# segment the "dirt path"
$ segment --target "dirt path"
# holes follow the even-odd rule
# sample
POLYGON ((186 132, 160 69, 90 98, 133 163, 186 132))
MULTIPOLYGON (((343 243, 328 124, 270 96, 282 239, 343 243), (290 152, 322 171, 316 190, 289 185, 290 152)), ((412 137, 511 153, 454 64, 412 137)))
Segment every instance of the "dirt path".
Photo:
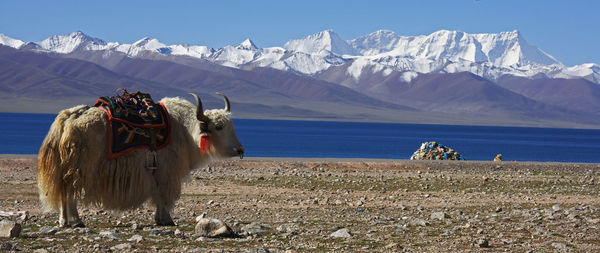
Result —
POLYGON ((25 251, 44 249, 50 251, 84 251, 107 250, 201 252, 214 250, 263 252, 350 251, 354 252, 393 251, 518 251, 600 251, 600 164, 422 161, 395 160, 256 158, 215 162, 192 173, 173 212, 177 227, 154 227, 153 222, 153 208, 149 206, 121 213, 108 212, 94 207, 80 207, 86 229, 60 229, 47 233, 56 223, 56 213, 42 213, 37 197, 35 158, 31 156, 0 156, 0 211, 28 211, 31 217, 23 223, 23 230, 19 238, 0 238, 1 243, 25 251), (194 235, 195 217, 203 213, 224 221, 236 231, 251 223, 262 226, 263 232, 237 238, 204 238, 194 235), (333 238, 329 235, 342 228, 348 229, 351 238, 333 238), (141 241, 127 241, 135 235, 141 236, 141 241))

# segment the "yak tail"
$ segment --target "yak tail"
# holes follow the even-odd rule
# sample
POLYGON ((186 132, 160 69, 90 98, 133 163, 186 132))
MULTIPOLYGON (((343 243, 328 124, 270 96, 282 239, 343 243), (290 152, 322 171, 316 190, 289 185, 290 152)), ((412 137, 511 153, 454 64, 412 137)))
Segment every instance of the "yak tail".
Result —
POLYGON ((71 131, 69 130, 68 121, 77 117, 90 107, 83 105, 64 110, 60 112, 51 126, 49 131, 41 146, 38 155, 38 162, 37 177, 40 201, 46 211, 53 210, 59 210, 61 203, 69 197, 73 197, 76 192, 76 181, 73 176, 78 169, 71 165, 77 164, 76 148, 69 137, 71 131))

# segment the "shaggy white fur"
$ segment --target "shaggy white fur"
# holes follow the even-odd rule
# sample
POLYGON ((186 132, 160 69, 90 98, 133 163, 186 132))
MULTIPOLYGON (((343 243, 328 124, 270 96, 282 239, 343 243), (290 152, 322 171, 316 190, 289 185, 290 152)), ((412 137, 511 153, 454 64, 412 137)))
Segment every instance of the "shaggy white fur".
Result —
POLYGON ((180 98, 165 98, 161 100, 167 109, 171 120, 171 141, 168 146, 157 151, 158 168, 154 170, 145 167, 147 149, 138 149, 127 155, 111 160, 106 159, 108 118, 104 111, 97 108, 82 105, 61 111, 50 128, 38 155, 38 183, 40 199, 46 209, 60 211, 59 219, 61 226, 75 226, 83 224, 77 213, 77 200, 87 204, 99 205, 107 209, 123 210, 138 207, 149 199, 158 207, 154 218, 159 225, 173 224, 170 214, 175 202, 180 196, 182 183, 192 169, 202 166, 212 157, 230 157, 238 155, 243 148, 235 135, 230 113, 222 109, 208 110, 203 113, 210 119, 209 128, 213 147, 210 154, 201 154, 199 146, 201 133, 195 110, 196 106, 180 98))

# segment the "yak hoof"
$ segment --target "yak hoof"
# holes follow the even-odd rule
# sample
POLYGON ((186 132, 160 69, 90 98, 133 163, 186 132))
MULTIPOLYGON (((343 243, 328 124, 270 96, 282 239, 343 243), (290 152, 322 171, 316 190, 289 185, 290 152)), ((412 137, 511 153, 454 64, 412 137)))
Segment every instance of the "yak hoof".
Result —
POLYGON ((79 223, 71 224, 65 223, 59 224, 59 227, 64 228, 71 228, 69 227, 76 228, 84 228, 85 226, 86 225, 82 222, 77 222, 79 223))
POLYGON ((85 228, 85 224, 81 222, 74 224, 73 227, 78 228, 85 228))
POLYGON ((172 220, 170 221, 166 221, 166 222, 164 221, 160 222, 162 221, 158 221, 156 222, 158 226, 176 226, 176 225, 172 220))

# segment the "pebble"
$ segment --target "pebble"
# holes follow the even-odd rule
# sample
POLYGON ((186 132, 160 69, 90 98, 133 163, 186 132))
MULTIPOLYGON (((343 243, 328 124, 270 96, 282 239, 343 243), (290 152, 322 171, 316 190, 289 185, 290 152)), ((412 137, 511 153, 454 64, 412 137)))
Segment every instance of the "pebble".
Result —
POLYGON ((39 229, 39 231, 40 233, 48 235, 56 234, 58 232, 59 228, 55 226, 53 227, 47 226, 45 226, 39 229))
POLYGON ((0 251, 9 251, 13 250, 14 246, 11 243, 7 242, 0 242, 0 251))
POLYGON ((562 243, 554 242, 550 245, 553 245, 551 246, 557 249, 565 249, 567 247, 566 244, 562 243))
POLYGON ((447 218, 451 218, 450 217, 447 213, 443 212, 435 212, 430 215, 431 220, 432 219, 443 220, 447 218))
POLYGON ((385 249, 392 250, 399 250, 404 248, 400 245, 401 244, 396 243, 390 243, 385 246, 385 249))
POLYGON ((489 247, 489 243, 487 239, 485 238, 478 238, 474 241, 474 245, 478 247, 485 248, 489 247))
POLYGON ((352 237, 352 235, 347 228, 343 228, 336 231, 331 234, 330 233, 330 237, 335 238, 348 238, 352 237))
POLYGON ((138 243, 144 240, 142 236, 140 235, 134 235, 128 239, 127 240, 127 241, 134 242, 138 243))
POLYGON ((154 236, 167 236, 175 234, 173 233, 175 232, 169 229, 161 229, 155 228, 157 229, 153 229, 149 234, 149 235, 154 236))
POLYGON ((123 250, 136 248, 131 244, 129 243, 121 243, 123 244, 119 244, 114 246, 109 249, 113 250, 123 250))
POLYGON ((429 226, 430 224, 429 222, 419 218, 411 217, 402 217, 402 223, 403 221, 405 225, 410 226, 429 226))
POLYGON ((262 234, 268 231, 269 228, 266 226, 258 222, 253 222, 241 228, 241 231, 246 234, 248 235, 257 234, 262 234))
POLYGON ((117 236, 116 238, 117 232, 118 231, 114 231, 114 230, 112 231, 102 231, 98 234, 101 236, 105 238, 107 238, 113 240, 118 240, 117 236))
POLYGON ((559 205, 557 204, 552 206, 552 210, 556 212, 562 211, 564 209, 559 205))

